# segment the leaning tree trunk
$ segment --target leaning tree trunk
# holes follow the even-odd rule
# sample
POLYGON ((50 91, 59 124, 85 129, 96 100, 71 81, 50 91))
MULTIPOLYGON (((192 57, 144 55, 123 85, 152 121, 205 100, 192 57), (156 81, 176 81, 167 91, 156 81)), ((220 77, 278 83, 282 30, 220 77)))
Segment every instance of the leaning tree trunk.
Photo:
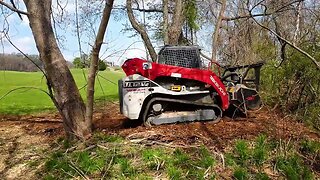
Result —
POLYGON ((222 3, 218 18, 216 23, 214 32, 212 36, 212 54, 211 61, 216 61, 217 55, 217 53, 219 41, 220 30, 222 22, 222 19, 224 15, 224 13, 226 9, 226 0, 222 0, 222 3))
POLYGON ((63 119, 63 124, 68 138, 72 138, 76 137, 82 139, 84 139, 90 136, 92 131, 92 126, 91 121, 86 121, 85 116, 85 105, 81 97, 78 89, 72 75, 60 50, 57 44, 56 37, 55 38, 51 22, 51 0, 24 0, 28 12, 29 24, 31 28, 41 60, 43 61, 48 83, 52 87, 54 94, 53 100, 63 119))
POLYGON ((132 0, 126 0, 126 7, 129 20, 134 29, 140 34, 147 48, 153 62, 155 62, 157 59, 157 55, 154 48, 146 31, 145 28, 138 23, 134 16, 132 8, 132 0))
POLYGON ((169 40, 168 29, 169 23, 168 18, 169 20, 168 0, 163 0, 163 27, 164 41, 164 45, 165 45, 169 44, 169 40))
POLYGON ((184 16, 184 5, 183 0, 175 0, 175 6, 172 23, 170 25, 168 31, 169 40, 168 44, 173 45, 178 45, 179 43, 179 38, 182 32, 182 28, 184 21, 185 17, 184 16))

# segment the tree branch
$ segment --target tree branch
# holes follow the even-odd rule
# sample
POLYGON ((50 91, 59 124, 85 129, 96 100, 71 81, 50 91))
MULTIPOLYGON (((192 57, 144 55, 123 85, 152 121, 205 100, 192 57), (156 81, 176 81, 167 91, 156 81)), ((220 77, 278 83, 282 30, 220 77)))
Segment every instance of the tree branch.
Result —
MULTIPOLYGON (((153 8, 146 9, 142 8, 132 8, 132 10, 141 12, 154 13, 162 13, 165 12, 161 9, 153 8)), ((126 10, 126 7, 118 6, 119 7, 115 7, 112 9, 125 10, 126 10)), ((173 11, 170 9, 168 9, 168 13, 171 14, 173 14, 173 11)))
MULTIPOLYGON (((233 17, 223 17, 222 20, 225 21, 232 21, 240 19, 244 19, 258 17, 265 16, 269 16, 273 14, 283 12, 287 10, 288 9, 284 9, 291 5, 295 3, 299 3, 305 0, 297 0, 292 2, 291 2, 283 6, 272 12, 266 13, 267 12, 257 14, 253 14, 251 13, 246 15, 233 17)), ((258 5, 262 3, 259 3, 253 7, 250 11, 258 5)))
POLYGON ((142 12, 153 12, 162 13, 164 12, 160 9, 154 9, 156 8, 150 9, 145 9, 137 8, 133 8, 133 10, 136 10, 142 12))
POLYGON ((30 14, 26 12, 18 9, 7 3, 2 0, 0 0, 0 4, 6 7, 12 11, 22 14, 27 15, 28 15, 30 14))
POLYGON ((9 91, 0 97, 0 100, 4 99, 4 98, 15 91, 23 89, 29 89, 27 90, 34 89, 38 90, 46 94, 51 98, 50 94, 42 89, 34 87, 19 87, 14 89, 13 89, 9 91))
POLYGON ((272 13, 259 13, 261 14, 246 15, 242 16, 230 17, 223 17, 222 20, 225 21, 232 21, 240 19, 255 18, 253 17, 268 16, 274 14, 272 13))
POLYGON ((41 67, 37 64, 26 54, 21 50, 12 42, 7 33, 3 34, 5 35, 5 37, 9 43, 10 44, 25 57, 41 71, 46 78, 46 80, 47 78, 48 80, 47 75, 41 67))
MULTIPOLYGON (((60 113, 61 110, 59 104, 58 105, 57 101, 54 96, 51 83, 49 81, 48 76, 44 70, 37 64, 28 56, 13 43, 9 37, 7 33, 4 33, 5 37, 9 43, 25 57, 35 65, 43 74, 46 79, 46 83, 48 91, 48 92, 41 90, 44 92, 49 96, 57 108, 60 113)), ((33 88, 36 89, 38 88, 33 88)), ((9 93, 11 93, 10 91, 9 93)), ((1 97, 0 99, 2 99, 1 97)))
POLYGON ((319 62, 313 57, 308 53, 305 51, 301 49, 288 40, 281 36, 277 33, 271 29, 265 26, 260 23, 254 18, 252 18, 255 22, 256 23, 261 27, 264 29, 268 30, 270 32, 274 35, 279 39, 280 39, 286 43, 290 46, 298 51, 304 55, 308 58, 315 64, 317 69, 320 70, 320 62, 319 62))

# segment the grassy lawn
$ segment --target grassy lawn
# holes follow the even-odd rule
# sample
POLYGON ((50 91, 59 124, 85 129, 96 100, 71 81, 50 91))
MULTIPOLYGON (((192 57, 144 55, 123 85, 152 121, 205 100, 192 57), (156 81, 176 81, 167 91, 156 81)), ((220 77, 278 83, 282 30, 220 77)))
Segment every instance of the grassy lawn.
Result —
MULTIPOLYGON (((43 92, 37 89, 28 88, 24 88, 13 92, 8 95, 0 100, 0 114, 28 114, 33 113, 42 112, 46 110, 53 110, 54 106, 49 97, 43 92)), ((0 97, 1 97, 11 90, 22 87, 32 87, 41 89, 46 91, 46 82, 41 72, 22 72, 4 71, 0 71, 0 97)), ((116 100, 118 96, 117 83, 118 79, 122 78, 125 75, 121 72, 107 71, 99 72, 99 77, 96 82, 95 99, 116 100)), ((79 69, 71 69, 72 73, 74 77, 79 88, 82 88, 80 91, 83 98, 85 98, 85 94, 86 88, 82 87, 86 84, 86 80, 83 74, 83 71, 79 69)), ((87 72, 85 69, 85 73, 87 72)))

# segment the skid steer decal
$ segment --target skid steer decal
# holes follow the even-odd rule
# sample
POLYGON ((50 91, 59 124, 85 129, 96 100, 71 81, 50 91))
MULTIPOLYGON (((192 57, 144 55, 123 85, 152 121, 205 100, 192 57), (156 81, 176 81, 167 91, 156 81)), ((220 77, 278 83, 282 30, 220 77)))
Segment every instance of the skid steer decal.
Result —
POLYGON ((134 88, 149 87, 153 87, 158 86, 152 82, 151 82, 147 80, 134 80, 132 81, 128 81, 124 82, 123 87, 124 88, 134 88))
POLYGON ((217 82, 211 75, 210 78, 210 79, 213 83, 219 90, 223 95, 226 95, 226 92, 225 91, 217 82))

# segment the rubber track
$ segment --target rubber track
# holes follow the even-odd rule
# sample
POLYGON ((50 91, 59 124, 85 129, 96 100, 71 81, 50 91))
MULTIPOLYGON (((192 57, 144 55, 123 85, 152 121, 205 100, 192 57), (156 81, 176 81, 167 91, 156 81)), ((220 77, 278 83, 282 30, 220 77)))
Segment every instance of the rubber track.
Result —
MULTIPOLYGON (((220 107, 218 105, 214 104, 211 105, 209 104, 198 103, 191 101, 177 99, 167 98, 157 97, 153 97, 147 104, 145 110, 143 113, 142 119, 145 125, 147 126, 151 126, 151 125, 147 120, 148 113, 151 105, 153 102, 158 101, 172 102, 177 103, 187 104, 191 105, 204 106, 213 108, 215 112, 217 112, 216 109, 220 110, 219 111, 219 115, 217 115, 218 118, 211 120, 217 122, 218 122, 222 116, 222 111, 220 107)), ((164 122, 163 124, 165 124, 164 122)))

